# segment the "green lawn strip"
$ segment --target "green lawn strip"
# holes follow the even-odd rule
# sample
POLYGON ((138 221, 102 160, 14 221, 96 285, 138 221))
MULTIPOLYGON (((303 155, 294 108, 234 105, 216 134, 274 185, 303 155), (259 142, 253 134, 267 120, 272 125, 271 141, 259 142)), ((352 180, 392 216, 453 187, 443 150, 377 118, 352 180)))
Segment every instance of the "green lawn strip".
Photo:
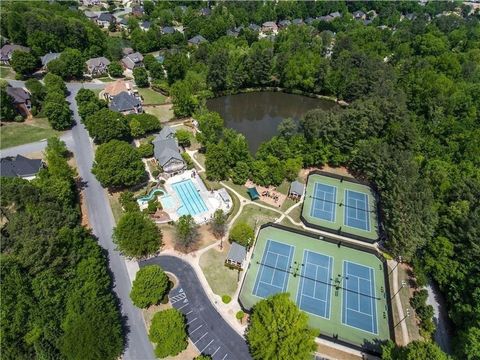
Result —
POLYGON ((101 80, 99 81, 106 83, 116 81, 116 79, 113 79, 109 77, 100 77, 102 78, 97 78, 97 80, 101 80))
POLYGON ((205 154, 204 154, 197 152, 194 154, 194 158, 201 164, 204 169, 205 167, 205 154))
POLYGON ((240 201, 237 196, 227 189, 227 191, 229 194, 232 200, 233 204, 232 208, 230 210, 228 218, 229 221, 235 217, 235 216, 238 212, 240 208, 240 201))
POLYGON ((293 228, 303 230, 303 228, 292 223, 289 219, 285 217, 280 223, 282 225, 293 228))
MULTIPOLYGON (((332 276, 343 273, 343 262, 348 260, 374 269, 375 295, 378 299, 375 300, 378 329, 378 335, 373 334, 347 325, 342 324, 343 289, 337 290, 332 286, 330 297, 330 314, 329 319, 324 318, 308 313, 310 326, 320 331, 323 335, 330 336, 337 333, 340 339, 356 345, 362 345, 365 341, 374 342, 389 339, 389 333, 387 303, 388 299, 381 288, 385 289, 383 266, 381 260, 372 254, 344 246, 338 247, 337 244, 321 240, 315 237, 302 235, 272 227, 268 227, 261 230, 257 238, 254 250, 240 295, 241 304, 248 309, 261 299, 253 294, 255 283, 267 241, 272 240, 294 246, 292 263, 303 264, 304 249, 329 256, 333 258, 332 276)), ((289 274, 286 291, 290 294, 292 300, 296 302, 301 276, 293 276, 289 274)))
POLYGON ((0 135, 0 148, 2 149, 38 141, 44 139, 61 134, 61 132, 53 130, 48 123, 47 119, 38 118, 33 120, 33 123, 26 124, 13 122, 9 123, 4 123, 1 128, 0 135))
POLYGON ((0 68, 0 78, 5 79, 13 79, 15 78, 15 74, 13 70, 10 67, 2 66, 0 68))
POLYGON ((217 190, 223 187, 220 183, 213 181, 208 181, 204 172, 201 173, 199 173, 200 176, 202 180, 205 184, 208 190, 217 190))
POLYGON ((378 224, 375 213, 375 198, 372 191, 368 186, 347 181, 340 182, 338 179, 317 174, 309 175, 309 179, 307 186, 303 209, 303 217, 313 225, 317 225, 337 231, 340 227, 344 233, 363 237, 367 239, 375 240, 378 239, 378 224), (368 231, 345 225, 344 221, 345 217, 345 207, 338 204, 345 204, 345 190, 350 190, 369 194, 369 202, 370 230, 368 231), (333 222, 313 217, 310 214, 313 203, 314 189, 316 182, 337 187, 336 188, 335 218, 333 222))
POLYGON ((299 205, 299 206, 295 208, 288 214, 293 220, 297 222, 301 222, 301 218, 300 218, 302 210, 302 205, 299 205))
MULTIPOLYGON (((409 288, 408 286, 400 290, 399 294, 395 296, 400 296, 401 302, 404 309, 404 314, 406 308, 410 308, 410 316, 405 319, 410 340, 412 341, 421 339, 419 332, 419 328, 417 322, 415 314, 415 310, 410 306, 410 297, 409 288)), ((408 274, 402 266, 397 266, 398 276, 398 282, 397 289, 400 289, 402 280, 404 280, 408 283, 408 274)), ((401 319, 398 318, 398 312, 396 306, 392 306, 392 310, 394 314, 394 318, 397 319, 393 324, 397 324, 401 319), (397 317, 395 318, 395 314, 397 317)), ((401 330, 401 326, 397 326, 396 330, 397 329, 401 330)), ((395 302, 395 299, 392 299, 392 302, 395 302)), ((392 291, 391 295, 395 294, 392 291)), ((391 292, 393 288, 391 287, 391 292)))
POLYGON ((171 106, 156 106, 158 107, 146 106, 148 107, 144 107, 144 111, 149 114, 151 114, 155 116, 163 123, 170 121, 174 116, 171 106))
POLYGON ((243 185, 239 185, 235 184, 230 180, 226 181, 224 181, 225 184, 237 192, 238 194, 247 199, 250 200, 250 198, 247 192, 247 188, 243 185))
POLYGON ((145 105, 161 105, 165 103, 166 98, 164 95, 149 88, 138 88, 138 92, 143 99, 144 106, 145 105))
POLYGON ((123 214, 124 213, 122 207, 120 203, 119 198, 120 193, 112 193, 114 194, 109 194, 107 195, 113 215, 116 224, 119 220, 123 214))
POLYGON ((277 188, 276 186, 276 191, 277 191, 285 195, 288 195, 288 193, 290 186, 290 182, 286 180, 284 180, 277 188))
POLYGON ((244 206, 242 211, 236 221, 234 225, 239 223, 244 222, 251 226, 253 228, 257 227, 268 222, 272 222, 281 216, 280 214, 271 210, 267 209, 251 204, 244 206))
POLYGON ((213 292, 219 296, 226 295, 233 296, 237 287, 238 275, 238 271, 227 268, 224 264, 229 246, 228 244, 224 244, 224 250, 221 252, 215 248, 210 249, 201 256, 199 262, 203 272, 213 292))

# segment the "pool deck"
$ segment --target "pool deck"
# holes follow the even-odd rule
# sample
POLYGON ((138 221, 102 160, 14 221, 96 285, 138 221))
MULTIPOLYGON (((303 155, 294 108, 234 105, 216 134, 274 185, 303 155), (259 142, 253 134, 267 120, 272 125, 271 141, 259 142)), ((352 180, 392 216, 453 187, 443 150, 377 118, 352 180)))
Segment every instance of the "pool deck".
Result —
POLYGON ((274 224, 266 224, 259 231, 249 266, 243 282, 239 298, 242 305, 248 311, 262 298, 254 295, 254 290, 267 242, 271 240, 294 247, 290 271, 286 288, 292 300, 296 302, 302 285, 302 265, 305 251, 309 251, 327 256, 332 258, 332 271, 333 279, 343 275, 343 262, 350 261, 372 269, 374 276, 374 301, 377 325, 374 333, 350 326, 344 323, 342 316, 344 291, 342 285, 338 289, 333 282, 329 284, 331 290, 329 296, 329 313, 327 318, 309 313, 309 325, 319 331, 320 336, 353 346, 358 348, 369 349, 374 352, 378 351, 377 346, 370 345, 391 338, 392 328, 389 288, 387 284, 386 263, 374 251, 345 243, 339 245, 339 241, 325 238, 318 235, 288 228, 274 224))

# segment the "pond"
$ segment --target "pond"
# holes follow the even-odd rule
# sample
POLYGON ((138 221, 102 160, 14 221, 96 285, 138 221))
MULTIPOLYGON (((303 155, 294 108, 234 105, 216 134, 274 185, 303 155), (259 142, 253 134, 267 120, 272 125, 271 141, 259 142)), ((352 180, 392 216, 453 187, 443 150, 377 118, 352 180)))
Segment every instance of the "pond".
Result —
POLYGON ((249 144, 250 151, 254 154, 261 143, 267 141, 277 134, 277 128, 283 119, 287 118, 291 118, 298 123, 300 119, 307 111, 317 108, 328 110, 336 105, 333 101, 319 99, 298 95, 276 92, 256 92, 254 93, 249 93, 225 96, 208 100, 206 105, 208 109, 219 113, 225 121, 225 126, 236 130, 245 135, 249 144))

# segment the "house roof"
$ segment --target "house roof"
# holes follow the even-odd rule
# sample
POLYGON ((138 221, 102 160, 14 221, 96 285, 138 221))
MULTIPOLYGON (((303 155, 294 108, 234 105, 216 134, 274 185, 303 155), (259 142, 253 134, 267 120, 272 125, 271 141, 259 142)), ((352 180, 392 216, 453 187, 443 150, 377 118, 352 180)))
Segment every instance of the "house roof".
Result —
POLYGON ((175 139, 171 138, 164 139, 157 137, 152 143, 154 146, 154 156, 158 162, 160 166, 165 166, 172 158, 183 162, 184 161, 179 151, 177 143, 175 139))
POLYGON ((50 61, 54 60, 60 57, 61 53, 53 53, 49 52, 51 53, 46 54, 40 58, 43 66, 47 65, 50 61))
POLYGON ((105 93, 111 96, 114 96, 119 94, 122 92, 131 90, 132 87, 130 83, 123 80, 117 80, 117 81, 109 83, 105 86, 105 93))
POLYGON ((265 22, 261 25, 264 27, 277 27, 277 24, 273 21, 268 21, 266 22, 265 22))
POLYGON ((87 10, 85 10, 84 13, 85 16, 90 19, 95 18, 99 17, 98 16, 98 13, 87 10))
POLYGON ((12 52, 17 50, 26 52, 30 52, 30 48, 24 46, 12 44, 6 44, 0 49, 0 53, 1 57, 8 57, 12 52))
POLYGON ((299 18, 295 19, 293 19, 292 22, 292 24, 296 25, 300 25, 303 24, 303 20, 299 18))
POLYGON ((133 69, 136 65, 141 64, 143 61, 143 55, 138 52, 134 52, 136 53, 132 53, 126 56, 121 60, 124 65, 129 69, 133 69))
POLYGON ((249 24, 248 28, 252 30, 253 31, 260 31, 260 29, 261 29, 259 25, 252 23, 250 24, 249 24))
POLYGON ((282 19, 279 23, 279 25, 284 27, 290 25, 291 23, 291 21, 287 19, 283 20, 282 19))
POLYGON ((362 10, 358 10, 354 12, 353 15, 356 19, 357 18, 361 17, 366 16, 365 12, 361 11, 362 10))
POLYGON ((134 52, 134 50, 133 49, 129 47, 126 47, 122 49, 122 54, 125 56, 134 52))
POLYGON ((166 27, 162 27, 162 33, 165 34, 172 34, 176 31, 175 30, 174 28, 169 26, 164 26, 166 27))
POLYGON ((129 111, 141 106, 141 103, 139 99, 125 91, 112 97, 112 99, 109 104, 109 108, 114 111, 120 112, 129 111))
POLYGON ((211 9, 209 8, 204 8, 200 9, 200 14, 204 16, 207 16, 211 14, 211 9))
POLYGON ((175 132, 171 127, 167 125, 162 128, 157 137, 157 139, 164 139, 173 138, 175 134, 175 132))
POLYGON ((30 93, 28 92, 24 89, 20 87, 14 87, 8 86, 6 89, 8 95, 10 95, 13 99, 13 103, 16 104, 22 104, 26 102, 26 101, 30 99, 30 93))
POLYGON ((299 182, 299 181, 295 181, 291 183, 289 193, 294 193, 300 195, 302 195, 304 191, 305 185, 299 182))
POLYGON ((143 21, 140 26, 145 29, 149 29, 151 25, 152 24, 148 21, 143 21))
POLYGON ((239 34, 240 33, 234 30, 230 29, 228 31, 227 29, 226 35, 229 36, 238 37, 239 34))
POLYGON ((107 66, 111 63, 110 62, 107 58, 103 57, 99 57, 95 58, 92 58, 86 61, 87 66, 90 68, 96 68, 100 66, 107 66))
POLYGON ((232 262, 241 263, 245 260, 247 252, 245 247, 235 242, 232 242, 231 246, 226 259, 232 261, 232 262))
POLYGON ((336 11, 338 12, 334 12, 328 15, 331 16, 333 18, 337 18, 342 16, 340 12, 336 11))
POLYGON ((230 195, 229 195, 227 190, 224 188, 220 188, 218 191, 218 193, 222 200, 226 203, 231 201, 230 195))
POLYGON ((9 157, 1 158, 0 163, 0 175, 7 177, 25 177, 32 176, 37 174, 41 168, 43 163, 41 159, 30 159, 25 157, 21 155, 17 155, 16 157, 9 157))
POLYGON ((97 21, 108 22, 113 22, 115 20, 114 16, 110 13, 101 13, 98 17, 97 21))
POLYGON ((201 35, 197 35, 195 36, 189 40, 188 41, 188 42, 193 44, 198 45, 202 43, 209 42, 201 35))

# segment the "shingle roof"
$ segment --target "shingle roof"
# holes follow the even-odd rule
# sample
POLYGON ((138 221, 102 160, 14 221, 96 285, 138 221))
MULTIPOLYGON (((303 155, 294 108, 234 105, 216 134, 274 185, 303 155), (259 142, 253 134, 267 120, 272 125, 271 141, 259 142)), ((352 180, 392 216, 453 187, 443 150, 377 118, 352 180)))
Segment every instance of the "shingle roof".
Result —
POLYGON ((41 57, 41 62, 43 66, 47 65, 50 61, 54 60, 60 57, 61 54, 59 53, 48 53, 41 57))
POLYGON ((157 139, 162 139, 160 140, 171 138, 173 138, 175 134, 175 132, 171 127, 167 125, 162 128, 157 137, 157 139))
POLYGON ((145 29, 149 29, 151 25, 152 24, 148 21, 144 21, 141 23, 141 27, 145 29))
POLYGON ((129 111, 141 106, 140 100, 134 96, 124 91, 112 97, 112 99, 109 104, 109 108, 114 111, 120 112, 129 111))
POLYGON ((26 101, 30 99, 30 93, 28 92, 24 89, 20 87, 14 87, 8 86, 6 89, 8 95, 10 95, 13 99, 14 104, 22 104, 26 102, 26 101))
POLYGON ((207 42, 207 40, 201 35, 197 35, 195 36, 189 40, 188 41, 188 42, 193 44, 198 45, 202 43, 207 42))
POLYGON ((300 25, 303 24, 303 20, 299 18, 295 19, 293 19, 292 22, 292 24, 296 25, 300 25))
POLYGON ((30 52, 30 48, 24 46, 12 44, 5 44, 0 50, 0 54, 2 58, 9 57, 12 55, 10 54, 17 50, 26 52, 30 52))
POLYGON ((92 58, 86 61, 87 66, 90 68, 94 68, 105 65, 106 66, 107 66, 111 63, 110 62, 107 58, 103 57, 98 57, 96 58, 92 58))
POLYGON ((177 160, 184 161, 179 151, 178 146, 176 140, 172 138, 164 139, 157 137, 152 143, 154 146, 154 155, 158 162, 160 166, 165 166, 172 158, 177 160))
POLYGON ((174 28, 169 26, 164 26, 166 27, 162 27, 162 33, 165 34, 172 34, 176 31, 175 30, 174 28))
POLYGON ((0 160, 0 175, 7 177, 27 177, 32 176, 37 174, 41 168, 43 163, 41 159, 30 159, 25 157, 21 155, 17 155, 16 157, 5 157, 0 160))
POLYGON ((141 54, 142 53, 136 52, 128 55, 123 58, 122 61, 127 68, 132 69, 134 68, 136 64, 141 64, 143 61, 143 55, 141 54))
POLYGON ((300 195, 302 195, 304 191, 304 184, 301 183, 297 181, 295 181, 291 183, 289 193, 294 193, 300 195))
POLYGON ((115 20, 114 16, 110 13, 101 13, 98 17, 98 21, 107 22, 113 22, 115 20))
POLYGON ((260 29, 261 29, 259 25, 252 23, 250 24, 249 24, 248 28, 253 31, 260 31, 260 29))
POLYGON ((247 252, 245 247, 235 242, 232 242, 230 249, 227 256, 227 260, 238 263, 242 263, 245 260, 247 252))
POLYGON ((291 21, 287 19, 283 20, 282 19, 279 23, 280 26, 285 27, 291 24, 291 21))

